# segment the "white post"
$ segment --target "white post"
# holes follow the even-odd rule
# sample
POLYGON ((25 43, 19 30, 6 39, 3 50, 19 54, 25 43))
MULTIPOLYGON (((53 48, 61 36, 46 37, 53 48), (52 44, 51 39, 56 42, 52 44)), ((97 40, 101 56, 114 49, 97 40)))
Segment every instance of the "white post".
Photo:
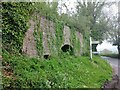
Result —
POLYGON ((92 40, 90 36, 90 58, 92 61, 92 40))

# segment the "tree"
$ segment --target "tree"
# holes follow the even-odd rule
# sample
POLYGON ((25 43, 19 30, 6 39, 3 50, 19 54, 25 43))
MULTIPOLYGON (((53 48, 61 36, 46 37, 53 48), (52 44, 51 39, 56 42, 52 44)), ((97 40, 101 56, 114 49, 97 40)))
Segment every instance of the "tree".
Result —
POLYGON ((116 15, 112 17, 109 23, 109 29, 106 33, 106 38, 108 41, 113 43, 113 45, 116 45, 118 49, 119 57, 120 55, 120 33, 119 29, 120 31, 119 26, 119 20, 117 14, 116 15))
POLYGON ((40 15, 53 20, 57 17, 58 17, 57 6, 58 6, 58 2, 51 2, 48 0, 47 1, 43 0, 45 2, 35 2, 34 5, 34 12, 38 12, 40 15))
POLYGON ((108 28, 107 25, 109 19, 106 19, 106 18, 103 13, 103 8, 108 5, 111 5, 111 3, 108 3, 104 1, 102 2, 97 1, 93 2, 78 2, 77 8, 77 12, 79 20, 80 21, 81 21, 81 17, 84 18, 82 17, 86 18, 83 20, 87 20, 85 21, 86 25, 85 26, 89 27, 86 29, 88 29, 87 33, 88 33, 93 37, 91 38, 95 40, 99 40, 99 41, 104 39, 103 37, 105 32, 106 32, 108 28))

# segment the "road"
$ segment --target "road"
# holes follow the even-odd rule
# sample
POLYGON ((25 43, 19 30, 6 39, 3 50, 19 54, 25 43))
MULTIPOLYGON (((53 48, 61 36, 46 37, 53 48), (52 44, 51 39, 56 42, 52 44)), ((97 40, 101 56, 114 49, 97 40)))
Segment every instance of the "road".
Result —
POLYGON ((115 58, 108 57, 104 56, 100 56, 104 59, 107 60, 108 63, 112 66, 113 70, 113 74, 117 74, 120 78, 120 60, 115 58))

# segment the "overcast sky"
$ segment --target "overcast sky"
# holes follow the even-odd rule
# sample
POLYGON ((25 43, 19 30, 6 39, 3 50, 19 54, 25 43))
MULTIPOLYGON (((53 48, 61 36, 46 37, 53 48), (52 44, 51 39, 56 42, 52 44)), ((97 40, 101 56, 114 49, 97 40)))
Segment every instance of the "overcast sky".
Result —
POLYGON ((104 39, 103 43, 98 45, 97 48, 98 53, 99 52, 105 49, 109 50, 115 53, 118 53, 117 46, 114 46, 110 43, 105 40, 104 39))
MULTIPOLYGON (((65 4, 68 8, 69 10, 73 9, 71 10, 75 12, 75 6, 78 4, 76 2, 77 0, 60 0, 59 3, 58 7, 61 7, 62 5, 62 10, 58 12, 66 13, 66 11, 67 11, 65 7, 63 7, 64 5, 62 4, 66 3, 65 4)), ((107 14, 108 12, 110 16, 111 15, 114 14, 118 12, 118 4, 117 6, 118 1, 120 1, 120 0, 110 0, 106 0, 106 2, 116 2, 116 5, 112 5, 111 7, 107 8, 108 7, 104 8, 104 12, 105 10, 107 14)), ((78 1, 82 2, 80 1, 89 1, 87 2, 96 1, 94 0, 78 0, 78 1)), ((103 1, 105 0, 96 0, 102 2, 103 1)))

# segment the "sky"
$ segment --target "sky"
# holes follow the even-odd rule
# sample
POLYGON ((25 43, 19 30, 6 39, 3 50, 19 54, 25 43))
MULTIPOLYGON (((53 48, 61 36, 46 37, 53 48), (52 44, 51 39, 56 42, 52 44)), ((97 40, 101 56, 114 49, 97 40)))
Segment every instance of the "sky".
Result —
POLYGON ((118 53, 117 46, 114 46, 110 43, 105 40, 104 40, 102 44, 98 44, 97 49, 98 53, 99 52, 105 49, 112 51, 114 53, 118 53))
MULTIPOLYGON (((59 2, 59 6, 57 7, 61 7, 61 4, 63 6, 63 3, 66 3, 64 4, 68 7, 69 11, 72 7, 72 9, 75 13, 75 6, 77 5, 76 1, 86 1, 90 2, 93 1, 97 1, 95 0, 60 0, 59 2)), ((111 7, 103 9, 109 13, 109 15, 110 15, 114 14, 118 12, 118 8, 117 5, 112 5, 111 7)), ((118 3, 120 0, 106 0, 108 2, 114 2, 118 3)), ((64 7, 62 7, 62 10, 61 12, 64 13, 66 13, 66 8, 64 7)), ((103 1, 105 0, 97 0, 98 1, 102 2, 103 1)))

